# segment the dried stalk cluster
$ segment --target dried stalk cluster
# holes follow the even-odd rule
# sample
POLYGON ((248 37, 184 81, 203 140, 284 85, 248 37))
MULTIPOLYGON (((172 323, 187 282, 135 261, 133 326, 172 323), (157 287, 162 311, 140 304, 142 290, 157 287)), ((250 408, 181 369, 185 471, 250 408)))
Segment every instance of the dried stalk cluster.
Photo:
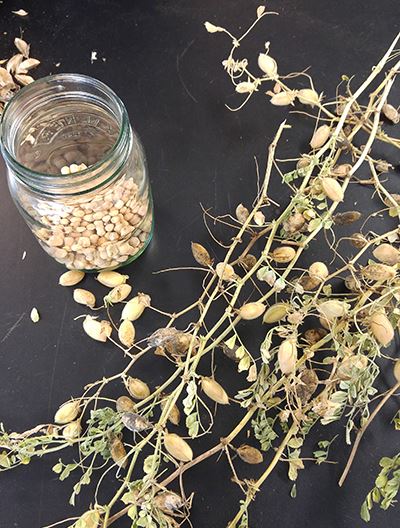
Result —
MULTIPOLYGON (((90 310, 105 310, 109 318, 96 318, 91 311, 82 321, 85 334, 98 341, 112 341, 129 359, 123 371, 87 385, 84 394, 61 405, 52 422, 23 433, 1 433, 1 465, 5 470, 28 462, 32 457, 60 451, 70 444, 80 453, 72 464, 59 460, 52 470, 62 479, 75 475, 71 505, 83 486, 94 480, 98 482, 90 508, 75 520, 74 528, 105 528, 126 515, 135 527, 174 528, 187 523, 193 496, 185 494, 184 472, 211 457, 223 454, 244 497, 227 528, 249 527, 248 506, 278 463, 286 464, 289 479, 294 483, 306 464, 302 449, 311 429, 318 424, 323 427, 341 420, 345 425, 346 442, 354 446, 340 483, 344 482, 364 432, 386 401, 400 388, 400 361, 382 350, 393 342, 400 322, 399 239, 400 198, 387 190, 380 174, 391 171, 391 163, 374 157, 375 144, 382 141, 398 149, 400 140, 391 136, 387 122, 398 123, 398 112, 387 100, 400 67, 395 40, 365 81, 354 92, 349 81, 334 102, 324 102, 311 82, 308 88, 292 89, 284 83, 295 75, 281 76, 278 61, 269 54, 270 43, 257 59, 262 76, 249 72, 247 59, 233 57, 256 23, 268 14, 262 6, 257 11, 257 19, 239 39, 221 27, 206 22, 208 32, 227 34, 232 40, 232 50, 223 64, 238 93, 251 97, 265 81, 273 86, 268 92, 272 104, 306 108, 308 117, 316 121, 314 132, 310 134, 310 151, 300 156, 288 172, 285 168, 292 160, 278 162, 275 155, 279 140, 288 125, 282 124, 270 146, 264 181, 251 209, 239 203, 234 215, 215 218, 234 233, 223 257, 212 258, 208 250, 199 243, 192 243, 193 257, 205 274, 202 295, 191 305, 171 315, 152 306, 148 296, 140 293, 129 300, 132 290, 127 277, 116 272, 99 273, 98 282, 111 289, 99 307, 90 291, 76 288, 72 297, 90 310), (359 231, 337 240, 332 236, 337 226, 351 225, 362 217, 358 211, 335 212, 340 203, 345 206, 348 185, 371 185, 381 213, 387 214, 394 227, 388 232, 378 232, 381 222, 374 229, 365 227, 376 215, 365 220, 359 231), (220 405, 235 405, 242 416, 212 448, 202 452, 200 438, 213 431, 213 423, 221 414, 220 405), (137 377, 136 363, 146 361, 167 361, 175 366, 174 372, 157 387, 137 377), (293 196, 276 218, 271 215, 269 185, 272 174, 280 174, 293 196), (300 259, 319 234, 324 234, 337 264, 315 261, 304 270, 300 259), (236 394, 227 386, 222 370, 215 371, 214 357, 222 353, 231 359, 244 387, 236 394), (140 319, 147 309, 168 320, 145 339, 137 340, 133 321, 140 331, 140 319), (248 348, 242 334, 243 325, 265 325, 265 337, 258 352, 248 348), (100 501, 98 491, 106 473, 114 469, 121 483, 108 502, 100 501), (377 360, 393 363, 392 389, 379 396, 376 386, 381 370, 377 360), (113 403, 101 396, 104 388, 115 382, 121 391, 113 403), (242 462, 261 467, 257 480, 246 479, 242 462), (113 304, 123 303, 120 325, 116 325, 109 314, 113 304), (197 310, 199 314, 190 325, 178 330, 182 317, 197 310), (344 258, 339 251, 344 244, 354 249, 351 258, 344 258), (243 444, 240 439, 250 427, 253 435, 243 444), (359 177, 360 168, 369 169, 369 179, 359 177), (381 398, 371 414, 370 407, 374 399, 381 398), (364 94, 369 96, 367 105, 362 102, 364 94)), ((398 457, 381 461, 382 471, 360 514, 367 521, 373 501, 385 508, 392 503, 399 487, 398 457)), ((335 438, 320 441, 311 460, 319 464, 328 461, 330 447, 335 438)), ((72 269, 61 276, 60 285, 70 287, 79 285, 85 275, 72 269)))

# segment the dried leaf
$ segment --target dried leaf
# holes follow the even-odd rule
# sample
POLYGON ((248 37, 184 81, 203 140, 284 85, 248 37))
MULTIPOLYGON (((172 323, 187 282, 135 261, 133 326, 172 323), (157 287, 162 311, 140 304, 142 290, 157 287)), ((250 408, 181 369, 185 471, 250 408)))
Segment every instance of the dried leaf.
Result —
POLYGON ((32 58, 28 58, 20 63, 18 69, 17 67, 18 73, 24 73, 31 69, 35 68, 36 67, 40 64, 40 61, 36 59, 32 58))
POLYGON ((13 79, 11 75, 8 70, 2 67, 0 67, 0 86, 3 87, 9 85, 13 85, 14 83, 13 79))
POLYGON ((28 15, 28 12, 23 9, 20 9, 16 11, 13 11, 11 12, 19 16, 23 17, 28 15))
POLYGON ((14 43, 16 47, 25 58, 28 58, 29 56, 30 46, 27 42, 22 39, 17 37, 16 39, 15 37, 14 43))
POLYGON ((17 70, 21 63, 23 59, 23 55, 21 53, 17 53, 19 54, 16 54, 8 60, 6 67, 7 71, 13 73, 17 70))
POLYGON ((33 82, 35 80, 31 76, 23 74, 16 74, 15 77, 18 82, 23 86, 25 86, 33 82))

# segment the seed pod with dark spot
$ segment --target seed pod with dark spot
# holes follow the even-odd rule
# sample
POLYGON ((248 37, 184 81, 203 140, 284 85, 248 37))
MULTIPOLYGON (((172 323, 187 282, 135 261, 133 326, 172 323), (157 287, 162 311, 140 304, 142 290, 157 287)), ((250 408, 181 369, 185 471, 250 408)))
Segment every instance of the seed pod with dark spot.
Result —
POLYGON ((135 409, 135 405, 133 401, 127 396, 120 396, 116 401, 116 408, 118 412, 133 412, 135 409))
POLYGON ((147 429, 151 427, 151 423, 145 418, 135 413, 129 412, 125 412, 122 416, 122 422, 126 428, 133 432, 140 432, 147 429))
POLYGON ((203 266, 207 267, 211 266, 213 262, 207 250, 200 244, 193 242, 192 241, 191 246, 192 254, 197 263, 203 266))
MULTIPOLYGON (((173 356, 182 356, 187 353, 191 343, 193 336, 189 334, 183 332, 179 332, 173 336, 170 340, 168 340, 164 346, 166 351, 173 356)), ((196 340, 195 343, 196 346, 196 340)))
POLYGON ((118 436, 112 436, 109 441, 109 445, 111 456, 114 462, 120 467, 125 468, 127 464, 127 455, 126 450, 122 441, 118 436))
POLYGON ((221 346, 221 348, 224 354, 230 359, 237 363, 240 361, 240 357, 239 359, 236 355, 236 350, 240 347, 237 345, 232 346, 234 347, 229 347, 225 344, 227 343, 222 343, 221 346))
POLYGON ((311 159, 308 156, 304 155, 301 157, 300 157, 296 165, 296 169, 298 170, 307 168, 310 164, 311 159))
POLYGON ((318 379, 317 375, 314 370, 310 369, 304 369, 299 376, 300 383, 296 387, 296 395, 300 400, 302 404, 306 404, 314 393, 318 386, 318 379))
POLYGON ((258 464, 263 462, 263 457, 262 453, 258 449, 248 445, 242 444, 236 451, 240 458, 245 462, 249 464, 258 464))
POLYGON ((325 337, 328 333, 326 329, 322 328, 312 328, 314 329, 309 329, 305 332, 304 337, 309 344, 312 345, 316 344, 318 342, 325 337))
POLYGON ((396 270, 394 267, 383 264, 370 264, 361 269, 361 273, 364 278, 368 280, 386 281, 393 279, 396 275, 396 270))
POLYGON ((299 284, 303 289, 305 291, 311 291, 316 289, 321 283, 321 282, 318 278, 309 276, 310 275, 304 275, 298 279, 295 283, 299 284))
POLYGON ((336 225, 344 225, 353 223, 359 220, 362 216, 361 212, 355 211, 346 211, 348 212, 338 213, 333 216, 333 220, 336 225))
POLYGON ((349 173, 352 168, 352 165, 348 164, 340 164, 335 166, 331 169, 330 174, 334 177, 341 178, 345 178, 349 173))
POLYGON ((183 508, 184 504, 183 498, 179 495, 173 492, 169 491, 164 491, 156 495, 154 499, 154 504, 157 508, 166 513, 172 513, 183 508))
POLYGON ((144 382, 138 378, 134 378, 129 376, 125 382, 126 387, 128 391, 133 398, 141 400, 147 398, 151 392, 149 386, 144 382))
POLYGON ((362 290, 361 284, 358 278, 352 275, 349 275, 345 278, 344 282, 347 289, 354 292, 358 292, 362 290))
POLYGON ((247 271, 251 269, 255 266, 257 262, 257 258, 253 255, 251 254, 247 254, 247 255, 240 259, 240 261, 243 266, 247 271))
POLYGON ((304 214, 298 213, 294 213, 294 214, 288 217, 283 223, 283 228, 285 232, 289 234, 293 234, 301 231, 304 226, 306 222, 306 220, 303 215, 304 214))
POLYGON ((366 238, 360 233, 355 233, 351 235, 350 239, 349 239, 352 245, 358 249, 360 249, 364 247, 367 243, 368 242, 366 238))

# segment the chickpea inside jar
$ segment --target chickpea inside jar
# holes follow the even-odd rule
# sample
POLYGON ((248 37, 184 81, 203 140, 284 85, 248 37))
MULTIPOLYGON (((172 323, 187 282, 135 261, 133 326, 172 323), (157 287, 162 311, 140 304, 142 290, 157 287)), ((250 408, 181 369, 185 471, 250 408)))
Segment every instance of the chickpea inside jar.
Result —
POLYGON ((153 228, 153 210, 144 152, 140 142, 132 128, 124 105, 112 90, 98 80, 78 74, 59 74, 38 80, 23 88, 6 106, 1 119, 1 150, 6 163, 9 188, 17 207, 44 250, 67 268, 88 271, 114 269, 135 259, 144 251, 151 239, 153 228))

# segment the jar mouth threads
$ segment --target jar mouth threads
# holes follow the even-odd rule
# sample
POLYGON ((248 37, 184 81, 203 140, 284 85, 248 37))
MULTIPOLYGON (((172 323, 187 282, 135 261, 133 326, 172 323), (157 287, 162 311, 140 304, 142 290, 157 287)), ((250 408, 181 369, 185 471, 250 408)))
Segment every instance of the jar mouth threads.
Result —
POLYGON ((122 102, 115 93, 102 82, 87 76, 78 74, 58 74, 40 79, 23 88, 7 105, 1 119, 1 149, 7 164, 21 180, 32 188, 51 194, 76 193, 84 192, 91 182, 95 186, 95 179, 100 184, 104 184, 124 161, 130 141, 130 127, 126 110, 122 102), (72 163, 84 163, 88 168, 75 173, 73 176, 60 174, 62 166, 72 163))

